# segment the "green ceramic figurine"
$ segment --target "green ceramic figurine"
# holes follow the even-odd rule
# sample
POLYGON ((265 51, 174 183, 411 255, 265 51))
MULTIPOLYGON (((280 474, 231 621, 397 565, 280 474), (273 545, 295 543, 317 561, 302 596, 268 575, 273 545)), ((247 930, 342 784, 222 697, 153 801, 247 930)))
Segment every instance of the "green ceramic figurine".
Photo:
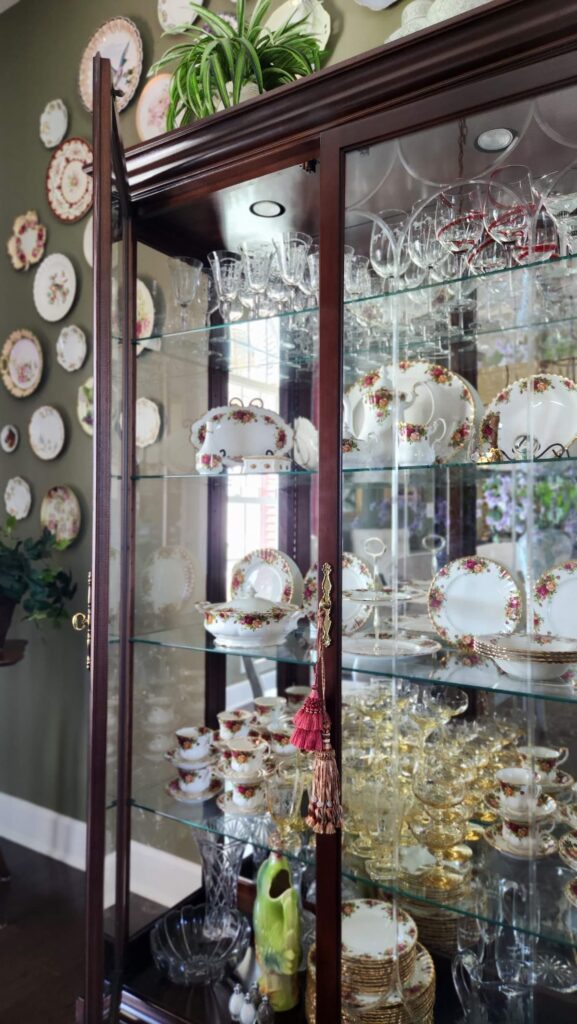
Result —
POLYGON ((286 1011, 298 1004, 298 969, 300 957, 300 905, 297 891, 292 887, 290 868, 287 859, 278 853, 272 851, 268 858, 260 867, 257 878, 257 892, 253 916, 256 957, 262 972, 259 984, 261 992, 267 995, 274 1011, 286 1011))

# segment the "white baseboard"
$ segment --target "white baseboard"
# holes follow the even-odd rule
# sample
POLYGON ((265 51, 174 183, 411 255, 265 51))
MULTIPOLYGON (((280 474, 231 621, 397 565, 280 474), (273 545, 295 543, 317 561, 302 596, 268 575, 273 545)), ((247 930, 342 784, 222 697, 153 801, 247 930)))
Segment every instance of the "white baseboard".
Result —
MULTIPOLYGON (((0 793, 0 836, 80 870, 85 870, 86 823, 7 794, 0 793)), ((199 865, 160 849, 131 841, 131 889, 136 894, 165 906, 171 906, 201 886, 201 869, 199 865)), ((106 859, 105 907, 114 903, 114 854, 109 854, 106 859)))

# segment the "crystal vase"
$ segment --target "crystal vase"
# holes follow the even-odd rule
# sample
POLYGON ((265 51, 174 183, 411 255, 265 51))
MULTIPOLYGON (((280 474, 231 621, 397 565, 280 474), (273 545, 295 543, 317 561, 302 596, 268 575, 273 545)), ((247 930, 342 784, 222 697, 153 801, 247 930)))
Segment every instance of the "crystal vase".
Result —
POLYGON ((209 936, 212 929, 215 934, 220 934, 220 923, 224 911, 237 908, 237 895, 238 879, 246 843, 241 840, 234 840, 208 832, 203 838, 196 838, 202 864, 206 911, 204 932, 209 936))

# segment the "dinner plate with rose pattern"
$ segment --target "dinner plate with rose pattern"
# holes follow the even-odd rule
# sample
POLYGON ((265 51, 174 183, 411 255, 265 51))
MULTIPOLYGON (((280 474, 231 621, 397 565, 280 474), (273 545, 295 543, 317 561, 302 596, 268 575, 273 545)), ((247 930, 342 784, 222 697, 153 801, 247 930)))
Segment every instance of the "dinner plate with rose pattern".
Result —
POLYGON ((498 563, 480 556, 466 556, 455 560, 442 567, 432 581, 428 597, 429 616, 438 635, 447 643, 462 647, 471 648, 475 637, 488 634, 513 632, 520 621, 523 604, 521 592, 509 570, 498 563))
MULTIPOLYGON (((349 552, 344 552, 342 558, 342 582, 343 590, 356 591, 374 589, 374 581, 371 573, 367 565, 355 555, 349 552)), ((352 600, 344 598, 342 602, 342 611, 343 631, 344 635, 351 635, 359 630, 366 624, 372 613, 371 607, 352 600)), ((315 622, 318 608, 317 579, 318 568, 316 561, 310 568, 304 578, 303 597, 303 607, 310 621, 315 622)))
POLYGON ((542 574, 535 584, 533 597, 534 629, 541 633, 577 639, 577 560, 570 560, 554 567, 542 574))

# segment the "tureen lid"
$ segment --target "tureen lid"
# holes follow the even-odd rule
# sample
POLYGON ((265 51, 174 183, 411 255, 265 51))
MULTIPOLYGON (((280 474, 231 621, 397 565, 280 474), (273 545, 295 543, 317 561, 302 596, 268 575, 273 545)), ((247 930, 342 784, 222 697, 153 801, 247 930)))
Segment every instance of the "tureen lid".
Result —
POLYGON ((243 596, 239 596, 226 602, 212 604, 208 602, 202 602, 197 605, 198 609, 202 611, 218 612, 231 611, 245 613, 263 613, 275 609, 287 614, 298 610, 298 606, 290 604, 279 603, 257 596, 254 587, 249 585, 245 589, 243 596))

